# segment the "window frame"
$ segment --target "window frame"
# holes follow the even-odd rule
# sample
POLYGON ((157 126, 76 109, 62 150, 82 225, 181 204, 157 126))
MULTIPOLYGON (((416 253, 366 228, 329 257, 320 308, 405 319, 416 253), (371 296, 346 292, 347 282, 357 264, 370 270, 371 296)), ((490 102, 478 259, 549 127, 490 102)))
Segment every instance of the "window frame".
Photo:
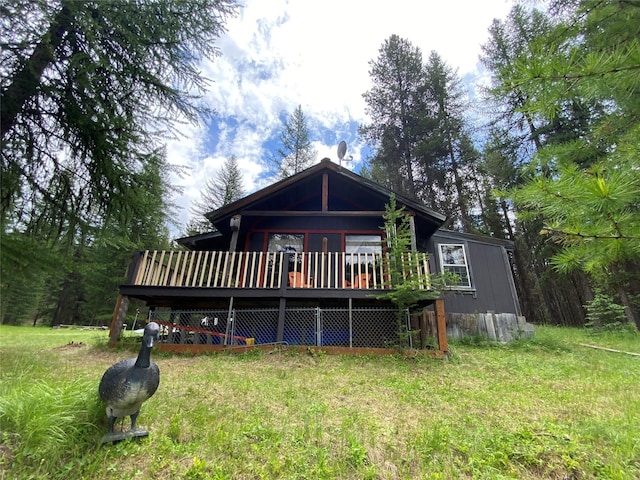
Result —
POLYGON ((381 257, 383 252, 383 238, 381 234, 345 233, 344 238, 344 250, 347 260, 347 264, 350 264, 351 255, 352 253, 355 259, 359 255, 366 260, 364 261, 375 263, 375 259, 381 257), (370 241, 361 242, 360 244, 352 243, 351 246, 356 245, 356 249, 365 246, 365 250, 372 250, 370 251, 360 252, 354 251, 350 252, 347 244, 349 237, 370 237, 370 241), (376 240, 375 240, 371 237, 376 237, 376 240))
POLYGON ((300 253, 304 252, 306 236, 304 233, 274 232, 268 232, 266 238, 267 245, 266 246, 266 251, 269 252, 275 253, 279 252, 292 253, 295 252, 300 253), (290 245, 286 245, 286 241, 281 243, 285 243, 285 245, 278 245, 278 241, 274 242, 273 246, 278 247, 277 249, 272 249, 272 239, 277 235, 289 237, 289 239, 295 238, 297 240, 301 243, 296 242, 296 246, 299 246, 299 250, 295 248, 292 241, 290 245), (289 250, 288 247, 294 247, 294 251, 289 250))
MULTIPOLYGON (((471 275, 471 271, 469 263, 469 259, 466 246, 464 243, 438 243, 437 246, 441 274, 445 274, 447 271, 460 274, 456 269, 464 268, 466 273, 466 282, 448 286, 449 289, 456 290, 473 290, 473 285, 471 275), (455 263, 445 262, 446 249, 456 249, 453 251, 462 253, 462 259, 463 263, 455 263)), ((464 278, 460 277, 461 282, 464 282, 464 278)), ((453 258, 454 261, 461 260, 453 258)), ((452 251, 447 252, 453 255, 452 251)))

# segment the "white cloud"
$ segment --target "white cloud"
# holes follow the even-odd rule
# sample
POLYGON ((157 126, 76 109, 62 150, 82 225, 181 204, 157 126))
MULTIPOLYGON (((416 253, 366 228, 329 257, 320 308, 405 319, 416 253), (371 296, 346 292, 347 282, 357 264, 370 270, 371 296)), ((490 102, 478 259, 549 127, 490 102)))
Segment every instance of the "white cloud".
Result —
POLYGON ((240 164, 248 191, 264 186, 259 179, 267 156, 263 142, 282 129, 281 116, 290 114, 299 103, 310 123, 336 132, 336 145, 325 145, 321 140, 314 143, 319 159, 326 156, 337 162, 336 147, 341 138, 349 141, 349 153, 356 160, 361 160, 361 145, 344 130, 349 121, 360 123, 367 122, 362 94, 370 88, 368 61, 376 59, 382 42, 395 33, 421 49, 425 60, 433 49, 462 76, 475 71, 481 44, 487 40, 489 26, 494 18, 504 18, 514 2, 508 0, 456 0, 449 2, 430 0, 398 0, 385 4, 365 0, 310 2, 302 0, 246 0, 238 17, 227 22, 228 33, 217 42, 223 56, 202 66, 204 74, 213 81, 205 99, 217 112, 216 128, 209 132, 195 127, 184 127, 189 138, 169 143, 168 152, 170 162, 188 166, 191 175, 178 181, 186 190, 176 203, 186 208, 179 222, 186 223, 189 203, 195 198, 205 180, 225 158, 235 155, 240 164))

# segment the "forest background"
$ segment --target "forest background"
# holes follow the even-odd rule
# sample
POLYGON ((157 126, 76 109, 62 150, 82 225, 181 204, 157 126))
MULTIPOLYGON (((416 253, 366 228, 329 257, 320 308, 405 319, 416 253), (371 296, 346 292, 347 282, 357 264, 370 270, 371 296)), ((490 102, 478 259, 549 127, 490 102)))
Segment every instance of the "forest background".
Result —
MULTIPOLYGON (((640 13, 638 2, 618 0, 557 0, 545 4, 517 3, 505 20, 494 20, 480 60, 492 77, 481 98, 469 98, 457 74, 437 52, 424 53, 409 40, 392 34, 369 62, 371 87, 363 93, 370 122, 360 125, 359 133, 372 151, 361 174, 450 217, 446 228, 513 240, 516 246, 512 265, 523 311, 529 322, 568 325, 640 325, 640 13)), ((232 0, 161 0, 144 4, 59 1, 11 1, 1 6, 2 32, 1 76, 0 312, 2 324, 108 324, 132 253, 138 249, 174 248, 168 227, 175 213, 170 202, 172 165, 167 162, 164 140, 174 129, 177 114, 197 122, 212 114, 197 99, 207 88, 197 62, 220 55, 216 42, 240 7, 232 0), (129 19, 155 19, 132 23, 129 19)), ((280 148, 269 162, 274 180, 296 173, 317 161, 301 106, 283 123, 280 148)), ((207 228, 198 217, 246 194, 235 158, 230 156, 224 168, 207 181, 201 200, 192 206, 196 220, 187 226, 184 236, 207 228)))

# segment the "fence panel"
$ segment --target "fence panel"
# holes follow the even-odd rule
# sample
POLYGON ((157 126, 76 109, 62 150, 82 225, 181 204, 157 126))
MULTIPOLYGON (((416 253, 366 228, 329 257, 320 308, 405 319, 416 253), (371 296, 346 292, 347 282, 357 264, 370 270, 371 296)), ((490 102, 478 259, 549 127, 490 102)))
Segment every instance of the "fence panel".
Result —
POLYGON ((302 345, 313 346, 317 345, 318 331, 318 308, 293 308, 285 310, 285 318, 283 336, 283 341, 289 345, 302 345))
POLYGON ((229 334, 227 327, 228 310, 171 310, 159 309, 151 312, 150 319, 160 324, 161 328, 161 341, 166 343, 185 344, 206 344, 223 345, 229 334))
MULTIPOLYGON (((388 348, 398 345, 397 326, 397 311, 393 309, 355 308, 351 310, 351 320, 348 308, 290 308, 285 311, 285 316, 282 343, 290 345, 388 348)), ((159 323, 162 328, 161 341, 166 343, 185 344, 240 345, 253 343, 257 345, 278 343, 278 309, 272 308, 263 309, 233 309, 228 320, 229 310, 175 310, 159 309, 151 312, 150 319, 159 323)), ((408 313, 402 315, 401 321, 408 327, 408 313)), ((406 338, 406 347, 411 347, 411 338, 406 338)))
POLYGON ((235 336, 232 340, 239 344, 237 337, 253 338, 256 345, 261 344, 277 343, 278 309, 264 309, 242 309, 234 310, 233 331, 235 336))
POLYGON ((352 346, 351 334, 352 330, 350 326, 348 309, 330 308, 332 309, 321 309, 321 346, 335 346, 348 347, 352 346))

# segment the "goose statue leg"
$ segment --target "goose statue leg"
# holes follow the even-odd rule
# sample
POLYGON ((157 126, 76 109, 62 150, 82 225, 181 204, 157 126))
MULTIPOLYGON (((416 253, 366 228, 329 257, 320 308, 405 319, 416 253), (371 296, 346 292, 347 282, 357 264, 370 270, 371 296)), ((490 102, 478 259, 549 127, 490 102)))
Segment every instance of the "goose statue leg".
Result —
POLYGON ((109 431, 102 439, 102 444, 119 442, 128 438, 136 437, 145 437, 149 435, 149 433, 146 429, 137 427, 136 423, 140 410, 129 416, 131 419, 131 428, 127 431, 115 431, 115 423, 118 417, 110 416, 108 417, 109 423, 109 431))
POLYGON ((108 418, 109 426, 109 433, 113 433, 116 419, 117 418, 113 416, 109 416, 108 418))
POLYGON ((136 425, 137 418, 141 410, 139 410, 130 416, 131 420, 131 426, 129 432, 125 432, 130 436, 137 437, 141 437, 148 436, 149 432, 145 429, 141 428, 137 428, 136 425))
POLYGON ((116 431, 114 429, 115 422, 117 418, 115 417, 109 417, 109 430, 107 434, 102 437, 101 443, 103 444, 108 443, 112 443, 116 442, 121 441, 127 438, 128 436, 126 432, 116 431))
POLYGON ((117 417, 113 415, 113 413, 110 408, 107 408, 108 427, 109 427, 108 433, 103 437, 101 443, 103 444, 107 443, 111 443, 123 440, 127 437, 125 435, 122 431, 116 432, 115 429, 115 424, 117 417))

